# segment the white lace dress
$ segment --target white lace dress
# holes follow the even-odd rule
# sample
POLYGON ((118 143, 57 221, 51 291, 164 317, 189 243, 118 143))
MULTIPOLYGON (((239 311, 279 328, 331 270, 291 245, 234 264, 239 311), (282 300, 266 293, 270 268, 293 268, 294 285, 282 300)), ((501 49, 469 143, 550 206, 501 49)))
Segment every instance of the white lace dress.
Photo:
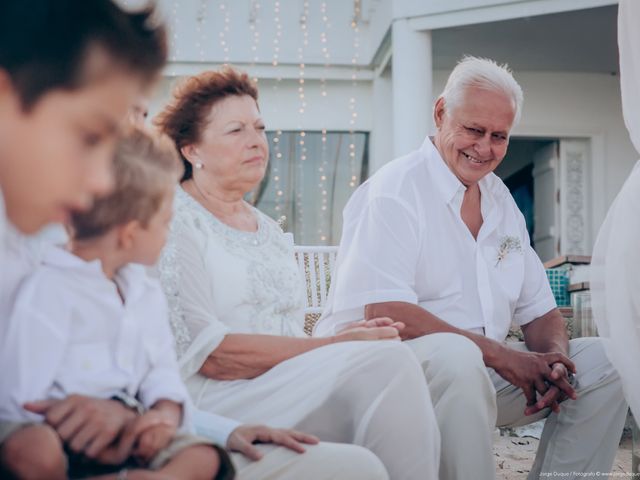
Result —
POLYGON ((435 418, 422 372, 409 349, 398 342, 347 342, 316 349, 283 362, 257 378, 226 381, 209 379, 198 373, 204 361, 229 333, 245 333, 303 337, 303 282, 294 259, 293 246, 275 222, 257 210, 258 231, 254 233, 235 230, 219 221, 182 189, 178 187, 170 236, 158 266, 163 287, 168 298, 182 376, 197 407, 247 423, 259 423, 286 428, 297 428, 318 435, 322 440, 358 444, 369 448, 382 459, 392 478, 436 478, 439 454, 439 438, 435 418))

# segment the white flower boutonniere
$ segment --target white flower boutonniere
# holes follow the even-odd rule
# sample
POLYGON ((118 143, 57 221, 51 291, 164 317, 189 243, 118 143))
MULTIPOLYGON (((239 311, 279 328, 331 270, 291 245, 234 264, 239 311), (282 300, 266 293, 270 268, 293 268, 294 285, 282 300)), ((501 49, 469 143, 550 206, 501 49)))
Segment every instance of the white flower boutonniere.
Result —
POLYGON ((500 239, 500 244, 498 249, 497 260, 495 266, 496 268, 502 260, 507 256, 509 252, 521 252, 522 250, 521 243, 519 238, 514 236, 505 236, 500 239))

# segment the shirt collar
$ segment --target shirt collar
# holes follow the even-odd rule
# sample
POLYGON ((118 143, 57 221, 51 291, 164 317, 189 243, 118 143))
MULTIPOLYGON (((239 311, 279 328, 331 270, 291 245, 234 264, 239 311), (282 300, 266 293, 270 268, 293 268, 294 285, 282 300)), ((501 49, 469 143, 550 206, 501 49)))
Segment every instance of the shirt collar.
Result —
POLYGON ((435 181, 436 186, 446 204, 448 204, 453 201, 457 194, 460 190, 464 191, 466 188, 448 167, 429 136, 424 141, 420 150, 427 160, 427 165, 429 170, 435 181))
MULTIPOLYGON (((82 275, 86 275, 97 280, 112 283, 104 274, 101 262, 99 259, 87 261, 75 255, 64 248, 56 245, 50 245, 44 253, 43 263, 53 267, 70 271, 82 275)), ((144 266, 135 264, 128 264, 118 270, 115 276, 115 281, 125 297, 125 303, 129 303, 136 300, 143 295, 151 279, 144 266)))

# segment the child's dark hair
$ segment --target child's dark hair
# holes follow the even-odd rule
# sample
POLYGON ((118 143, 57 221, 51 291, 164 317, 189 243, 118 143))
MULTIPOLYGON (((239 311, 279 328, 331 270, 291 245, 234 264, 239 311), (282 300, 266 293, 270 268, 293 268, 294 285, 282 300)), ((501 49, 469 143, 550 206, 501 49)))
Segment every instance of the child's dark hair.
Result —
POLYGON ((97 237, 106 233, 115 227, 137 219, 145 228, 149 221, 159 209, 169 190, 176 187, 182 172, 182 166, 172 141, 165 135, 153 133, 144 129, 133 128, 119 140, 113 160, 115 188, 110 194, 97 200, 89 211, 74 214, 71 219, 72 237, 79 240, 97 237))
POLYGON ((151 6, 136 12, 126 12, 110 0, 0 0, 0 69, 6 72, 20 96, 24 110, 28 110, 48 91, 56 89, 71 90, 82 86, 86 76, 85 70, 88 58, 97 50, 102 50, 113 64, 140 76, 146 83, 156 78, 167 60, 167 44, 165 27, 154 19, 154 10, 151 6))

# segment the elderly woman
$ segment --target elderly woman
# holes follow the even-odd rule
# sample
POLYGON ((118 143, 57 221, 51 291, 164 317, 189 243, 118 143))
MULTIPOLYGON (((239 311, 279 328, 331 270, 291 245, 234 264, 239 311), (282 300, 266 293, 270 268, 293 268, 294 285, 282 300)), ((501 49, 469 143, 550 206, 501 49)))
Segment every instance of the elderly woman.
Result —
POLYGON ((367 447, 381 459, 393 479, 437 478, 439 455, 439 437, 429 394, 414 356, 397 339, 400 326, 384 318, 357 325, 328 338, 308 338, 303 331, 303 283, 294 259, 293 247, 276 223, 246 202, 243 197, 262 181, 269 156, 264 124, 257 103, 257 90, 246 75, 229 68, 216 72, 207 72, 189 79, 176 90, 173 100, 154 122, 175 141, 184 162, 185 173, 177 193, 170 237, 158 269, 170 304, 171 318, 183 377, 197 407, 249 423, 262 423, 307 431, 326 441, 353 443, 367 447))

